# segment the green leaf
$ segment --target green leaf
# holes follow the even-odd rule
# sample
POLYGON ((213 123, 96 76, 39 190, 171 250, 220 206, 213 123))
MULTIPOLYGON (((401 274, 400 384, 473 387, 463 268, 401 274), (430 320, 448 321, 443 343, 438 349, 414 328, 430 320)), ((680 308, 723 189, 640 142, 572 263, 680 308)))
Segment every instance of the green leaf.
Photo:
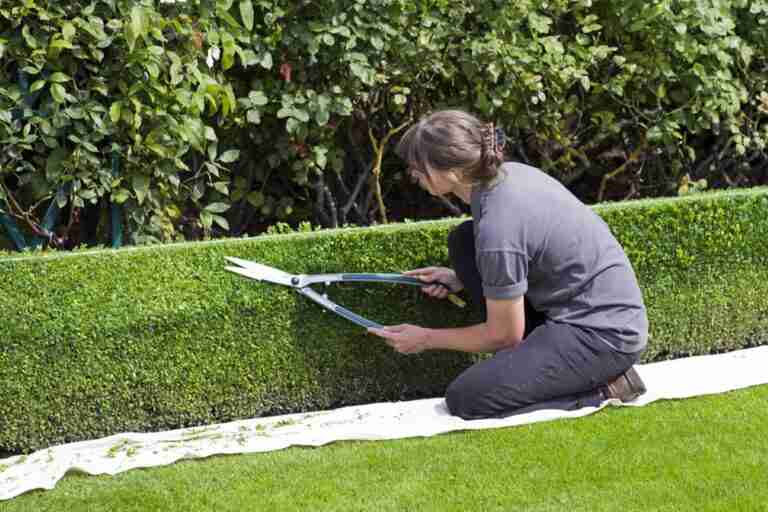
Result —
POLYGON ((227 84, 224 88, 224 93, 221 97, 222 111, 223 116, 228 116, 230 112, 234 111, 237 106, 237 100, 232 84, 227 84))
POLYGON ((226 218, 223 217, 218 215, 212 215, 213 221, 217 224, 222 228, 228 231, 230 228, 229 224, 226 218))
POLYGON ((30 31, 29 25, 25 24, 22 29, 22 34, 28 46, 33 49, 37 49, 38 45, 37 41, 30 31))
POLYGON ((122 111, 122 102, 118 101, 111 104, 110 111, 110 117, 113 123, 118 123, 121 117, 122 111))
POLYGON ((271 53, 267 52, 264 52, 261 59, 260 64, 263 68, 268 69, 272 69, 273 65, 273 59, 271 53))
POLYGON ((95 191, 91 189, 87 189, 79 192, 79 196, 84 199, 87 200, 91 200, 96 198, 97 196, 96 191, 95 191))
POLYGON ((286 123, 286 129, 289 134, 297 134, 300 128, 300 123, 294 118, 289 118, 286 123))
POLYGON ((264 106, 268 104, 269 100, 263 91, 259 90, 260 91, 251 91, 248 97, 252 104, 256 106, 264 106))
POLYGON ((118 204, 122 204, 123 203, 130 198, 130 192, 125 189, 121 188, 112 193, 112 201, 118 204))
POLYGON ((128 40, 130 51, 133 51, 137 39, 144 36, 148 31, 148 20, 144 8, 135 4, 131 11, 128 29, 126 36, 128 40))
POLYGON ((328 148, 321 146, 317 146, 314 148, 315 158, 315 162, 320 169, 325 169, 327 162, 327 156, 328 148))
POLYGON ((293 108, 293 116, 298 120, 304 123, 308 122, 310 118, 309 114, 306 110, 297 108, 293 108))
POLYGON ((65 39, 71 41, 76 34, 76 29, 73 24, 69 22, 65 22, 62 26, 62 33, 65 39))
POLYGON ((219 156, 218 161, 225 163, 230 163, 235 161, 239 159, 240 154, 240 150, 232 149, 234 150, 229 150, 225 152, 219 156))
POLYGON ((315 113, 315 117, 316 121, 319 126, 325 126, 329 122, 330 118, 330 114, 328 110, 320 106, 315 113))
POLYGON ((208 126, 205 126, 204 131, 205 138, 206 140, 215 142, 218 141, 218 138, 215 131, 212 127, 208 126))
POLYGON ((214 163, 210 162, 205 162, 204 166, 205 166, 212 175, 216 177, 220 177, 220 171, 219 173, 220 166, 214 163))
POLYGON ((366 65, 361 64, 357 62, 350 62, 350 69, 353 75, 360 79, 363 83, 370 86, 373 82, 371 69, 366 65))
POLYGON ((226 32, 221 34, 222 46, 222 68, 225 70, 231 68, 234 63, 234 58, 236 51, 236 47, 235 42, 233 37, 230 33, 226 32))
POLYGON ((36 80, 32 85, 30 89, 30 92, 35 92, 39 90, 45 86, 47 81, 43 80, 36 80))
POLYGON ((208 145, 207 150, 209 160, 214 161, 216 160, 216 158, 218 151, 218 143, 213 143, 208 145))
POLYGON ((131 11, 130 18, 130 27, 134 34, 137 37, 146 33, 148 22, 144 8, 139 5, 134 5, 131 11))
POLYGON ((249 109, 247 112, 246 116, 248 121, 249 122, 253 124, 260 124, 261 118, 260 113, 258 110, 254 109, 249 109))
POLYGON ((59 39, 57 38, 52 41, 49 48, 56 49, 73 49, 74 47, 70 41, 63 39, 59 39))
POLYGON ((212 203, 208 205, 204 209, 205 211, 213 213, 221 213, 225 212, 230 209, 230 205, 225 203, 218 202, 216 203, 212 203))
POLYGON ((228 182, 224 181, 219 181, 214 183, 214 188, 219 192, 224 195, 229 195, 229 193, 228 182))
POLYGON ((98 148, 94 145, 91 143, 87 141, 83 141, 82 144, 85 149, 93 153, 98 153, 98 148))
POLYGON ((153 62, 148 62, 145 66, 149 74, 153 79, 157 79, 159 76, 160 72, 159 68, 157 64, 153 62))
POLYGON ((61 72, 55 72, 50 76, 49 80, 56 83, 61 83, 66 82, 71 80, 71 78, 67 75, 61 72))
POLYGON ((254 14, 253 5, 251 0, 241 0, 240 5, 240 11, 244 26, 245 26, 248 31, 252 31, 254 23, 254 14))
POLYGON ((134 175, 132 181, 133 188, 136 194, 137 200, 140 204, 142 204, 149 190, 150 178, 145 175, 134 175))
POLYGON ((239 32, 242 28, 235 18, 226 11, 220 10, 218 12, 218 16, 222 19, 233 28, 234 28, 236 32, 239 32))
POLYGON ((159 144, 147 142, 145 142, 145 146, 152 151, 158 155, 162 157, 168 157, 168 148, 159 144))
POLYGON ((250 49, 241 49, 239 53, 243 67, 248 67, 258 63, 259 59, 254 51, 250 49))
POLYGON ((247 200, 254 208, 258 208, 262 206, 265 202, 265 198, 263 193, 259 191, 251 191, 247 196, 247 200))
POLYGON ((56 83, 52 85, 50 90, 53 98, 57 103, 64 103, 67 95, 66 90, 61 84, 56 83))

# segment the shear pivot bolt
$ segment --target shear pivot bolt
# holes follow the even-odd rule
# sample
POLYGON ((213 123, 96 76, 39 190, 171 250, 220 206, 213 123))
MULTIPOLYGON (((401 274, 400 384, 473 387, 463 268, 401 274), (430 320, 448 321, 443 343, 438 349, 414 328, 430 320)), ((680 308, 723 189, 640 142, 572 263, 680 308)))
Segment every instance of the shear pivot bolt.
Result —
POLYGON ((294 277, 291 279, 291 283, 294 285, 298 285, 300 282, 300 281, 298 277, 294 277))

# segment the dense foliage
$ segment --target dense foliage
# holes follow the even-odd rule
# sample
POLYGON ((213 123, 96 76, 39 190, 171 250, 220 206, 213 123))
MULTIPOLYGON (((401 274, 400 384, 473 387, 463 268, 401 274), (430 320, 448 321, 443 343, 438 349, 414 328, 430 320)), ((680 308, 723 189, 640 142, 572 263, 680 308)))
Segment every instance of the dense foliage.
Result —
MULTIPOLYGON (((0 451, 31 450, 56 443, 98 437, 123 431, 163 429, 283 412, 323 409, 345 404, 442 395, 448 382, 473 361, 468 354, 437 352, 403 357, 353 324, 324 310, 285 287, 251 282, 223 270, 226 254, 252 259, 295 273, 396 271, 447 261, 446 236, 456 221, 448 220, 210 242, 8 258, 0 266, 0 397, 0 451)), ((692 196, 684 199, 616 203, 597 210, 616 233, 637 271, 649 312, 651 340, 644 361, 729 350, 768 342, 768 189, 692 196)), ((468 325, 479 318, 447 302, 428 299, 410 286, 335 285, 328 290, 332 299, 358 313, 385 324, 406 322, 435 327, 468 325)))
POLYGON ((401 164, 388 151, 403 128, 423 113, 445 106, 463 107, 501 124, 511 136, 510 157, 544 167, 588 201, 685 193, 711 187, 765 182, 768 168, 765 146, 768 135, 768 0, 723 0, 554 0, 550 1, 342 0, 305 1, 285 0, 72 0, 26 0, 0 3, 0 207, 28 235, 35 234, 60 247, 110 241, 108 203, 122 205, 133 243, 259 232, 279 221, 295 224, 303 220, 327 227, 458 214, 458 207, 431 199, 404 183, 401 164), (50 202, 62 210, 56 222, 44 223, 50 202))

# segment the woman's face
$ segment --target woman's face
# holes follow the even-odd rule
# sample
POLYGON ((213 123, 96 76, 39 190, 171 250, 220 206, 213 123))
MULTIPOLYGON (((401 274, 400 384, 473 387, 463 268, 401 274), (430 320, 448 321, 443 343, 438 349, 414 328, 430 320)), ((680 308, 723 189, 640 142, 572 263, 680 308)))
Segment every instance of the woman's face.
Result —
POLYGON ((449 172, 421 172, 414 169, 409 169, 409 174, 412 180, 429 193, 434 196, 444 196, 453 192, 457 185, 458 181, 453 173, 449 172))

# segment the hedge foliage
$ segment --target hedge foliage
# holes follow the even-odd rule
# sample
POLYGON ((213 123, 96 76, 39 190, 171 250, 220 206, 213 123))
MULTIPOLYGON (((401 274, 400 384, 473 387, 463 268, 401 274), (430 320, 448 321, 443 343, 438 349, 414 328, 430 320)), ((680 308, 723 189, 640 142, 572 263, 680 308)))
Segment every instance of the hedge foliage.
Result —
POLYGON ((755 183, 768 179, 768 30, 768 0, 553 0, 546 2, 453 0, 166 0, 26 0, 0 6, 0 207, 16 214, 26 228, 40 223, 49 200, 64 209, 51 240, 69 247, 94 237, 108 243, 106 200, 124 205, 135 243, 253 232, 279 221, 309 221, 325 227, 380 222, 390 217, 418 217, 436 210, 419 192, 402 190, 402 163, 387 158, 401 128, 427 111, 444 106, 464 107, 499 123, 510 133, 512 157, 540 166, 570 185, 584 200, 667 195, 697 187, 755 183))
MULTIPOLYGON (((251 282, 224 271, 224 256, 231 255, 258 261, 295 273, 398 271, 447 261, 446 236, 457 220, 447 220, 220 241, 4 259, 0 270, 0 450, 23 451, 120 432, 166 429, 276 413, 322 409, 347 404, 441 395, 450 380, 474 360, 466 354, 439 352, 399 356, 379 340, 282 286, 251 282)), ((685 199, 630 202, 598 209, 625 246, 639 276, 649 311, 652 338, 644 361, 721 351, 768 342, 768 189, 700 195, 685 199)), ((363 315, 386 324, 408 322, 429 326, 459 326, 478 321, 471 311, 425 297, 407 286, 332 285, 330 298, 363 315)))

